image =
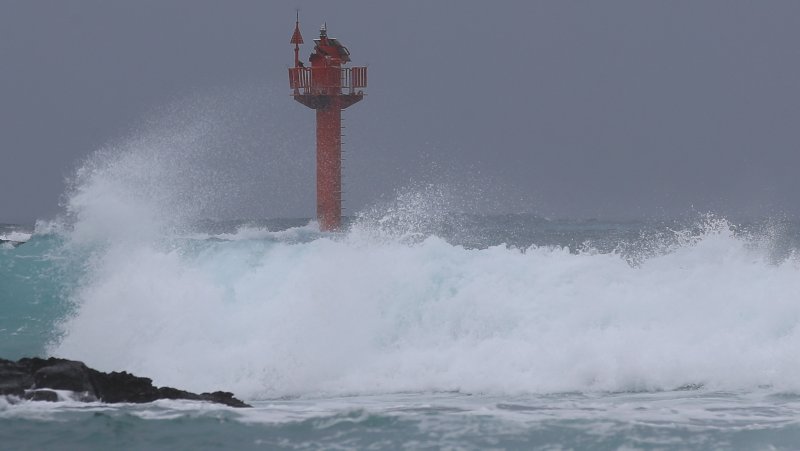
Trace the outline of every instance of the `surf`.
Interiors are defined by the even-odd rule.
[[[736,235],[724,221],[686,243],[633,265],[623,254],[540,246],[467,248],[433,235],[411,242],[369,236],[354,230],[340,236],[310,235],[298,241],[284,239],[309,230],[262,231],[263,237],[213,241],[180,240],[158,245],[111,246],[94,255],[83,282],[71,296],[75,312],[61,324],[61,337],[48,348],[53,355],[84,359],[101,368],[123,368],[151,375],[160,384],[180,384],[196,391],[220,385],[251,399],[294,396],[443,391],[475,393],[541,393],[582,391],[668,390],[691,384],[730,390],[767,386],[795,390],[800,368],[793,357],[800,336],[798,330],[800,283],[796,259],[772,262],[767,254]]]
[[[0,253],[8,269],[20,262],[24,252],[33,253],[46,294],[24,293],[14,298],[42,301],[20,304],[19,322],[46,311],[37,330],[45,354],[82,361],[103,371],[124,370],[153,377],[154,383],[200,392],[222,387],[250,400],[292,396],[326,396],[420,392],[452,392],[502,394],[671,390],[691,385],[729,391],[766,386],[797,391],[800,369],[793,352],[800,343],[800,284],[796,230],[746,230],[721,217],[706,216],[677,228],[665,224],[556,221],[538,217],[467,215],[457,209],[458,190],[435,184],[412,184],[390,200],[360,211],[342,233],[322,233],[313,221],[278,227],[243,221],[236,228],[222,232],[204,229],[217,206],[226,204],[225,190],[208,181],[198,135],[172,132],[165,139],[145,138],[96,152],[78,167],[65,195],[63,215],[51,222],[40,222],[29,244]]]

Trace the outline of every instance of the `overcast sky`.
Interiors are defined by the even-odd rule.
[[[796,1],[377,1],[52,0],[0,0],[0,222],[28,222],[57,214],[66,178],[92,153],[111,146],[135,153],[137,148],[124,142],[143,134],[166,134],[193,121],[205,122],[212,136],[202,141],[214,158],[187,157],[186,166],[218,165],[221,179],[241,181],[223,216],[312,216],[314,209],[314,113],[290,98],[286,70],[293,57],[290,39],[297,7],[306,43],[315,37],[321,22],[350,49],[354,65],[369,65],[368,97],[344,113],[346,123],[345,204],[350,214],[414,181],[439,181],[482,193],[493,211],[528,212],[557,217],[632,218],[712,211],[731,216],[800,215],[800,3]],[[311,49],[308,44],[301,51],[306,59]]]

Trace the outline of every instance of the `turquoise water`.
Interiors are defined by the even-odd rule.
[[[67,294],[77,280],[80,269],[66,263],[66,257],[60,253],[60,238],[53,236],[37,237],[18,248],[0,248],[0,299],[4,303],[0,315],[0,356],[7,359],[15,359],[32,355],[43,355],[45,344],[56,337],[56,322],[65,317],[69,310]]]
[[[797,416],[800,399],[797,395],[754,393],[699,392],[677,393],[565,394],[540,396],[506,397],[454,394],[409,394],[255,402],[254,409],[238,410],[188,403],[157,403],[145,406],[62,405],[26,405],[0,410],[0,438],[8,449],[453,449],[795,449],[800,438]]]
[[[796,449],[800,444],[800,362],[795,358],[800,342],[800,268],[796,255],[800,236],[796,222],[767,222],[738,225],[712,216],[681,222],[551,221],[530,216],[446,216],[433,223],[398,224],[391,215],[354,218],[345,233],[321,234],[305,221],[198,223],[191,227],[144,236],[103,228],[86,218],[67,228],[41,226],[24,246],[0,248],[0,355],[6,359],[30,355],[53,355],[82,360],[102,370],[124,370],[153,378],[155,383],[196,391],[229,390],[254,405],[253,409],[234,409],[193,402],[161,402],[145,405],[118,405],[0,401],[0,440],[7,449],[674,449]]]
[[[68,179],[59,214],[34,226],[0,225],[0,241],[27,241],[19,247],[0,242],[0,357],[55,356],[80,360],[101,371],[125,371],[151,378],[155,384],[198,392],[225,390],[255,406],[247,410],[190,402],[160,402],[144,405],[79,404],[68,400],[53,403],[0,399],[0,449],[683,449],[800,449],[800,223],[775,217],[745,221],[694,212],[674,220],[554,220],[529,214],[483,215],[463,213],[510,205],[501,188],[431,172],[433,180],[450,179],[454,184],[416,182],[355,213],[341,233],[323,234],[309,219],[213,220],[243,216],[265,198],[301,209],[309,192],[277,189],[306,182],[250,183],[250,161],[233,139],[236,120],[209,113],[225,106],[218,102],[166,114],[86,158]],[[265,142],[263,150],[277,167],[296,163],[300,150],[281,142]]]

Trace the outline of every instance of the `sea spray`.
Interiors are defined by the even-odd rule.
[[[688,385],[730,390],[768,386],[788,390],[800,389],[800,364],[795,357],[800,341],[800,270],[792,242],[783,257],[775,259],[775,240],[764,234],[749,235],[724,219],[710,217],[683,228],[644,223],[559,222],[533,217],[499,218],[464,214],[451,200],[457,191],[437,183],[400,190],[395,199],[360,214],[345,232],[322,234],[312,225],[280,230],[251,226],[234,233],[199,233],[193,228],[225,198],[209,173],[193,169],[202,151],[179,152],[174,149],[202,147],[202,127],[165,141],[147,139],[94,155],[79,172],[65,201],[66,225],[56,229],[68,260],[80,266],[73,283],[64,285],[62,299],[72,310],[61,318],[56,339],[47,347],[50,354],[83,361],[103,371],[124,370],[153,377],[154,383],[201,391],[223,387],[246,399],[300,396],[437,391],[500,394],[605,391],[669,390]],[[522,225],[531,240],[520,239],[513,226],[486,226],[507,220]]]
[[[524,250],[503,245],[471,250],[432,235],[415,242],[376,240],[362,234],[309,237],[308,241],[285,243],[280,238],[174,243],[167,249],[146,245],[107,249],[90,272],[89,281],[74,294],[77,311],[64,325],[64,338],[50,349],[56,355],[83,359],[103,369],[123,368],[153,376],[158,384],[182,385],[197,391],[220,385],[248,398],[320,394],[356,394],[407,391],[524,392],[662,390],[695,383],[726,390],[766,385],[797,390],[800,367],[793,355],[800,341],[796,326],[800,319],[798,263],[790,259],[775,265],[722,222],[679,247],[633,266],[619,253],[571,252],[567,248],[530,246]]]

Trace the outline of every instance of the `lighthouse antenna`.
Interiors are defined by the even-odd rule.
[[[295,61],[294,67],[300,67],[299,54],[299,45],[303,43],[303,39],[299,29],[299,9],[296,9],[296,25],[290,43],[294,44]]]

